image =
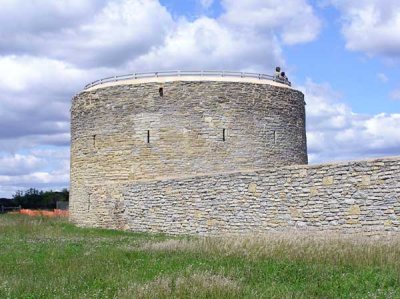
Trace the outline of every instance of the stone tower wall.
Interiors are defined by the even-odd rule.
[[[177,177],[185,177],[237,171],[249,171],[274,167],[307,163],[304,98],[302,93],[287,87],[243,82],[196,81],[171,81],[162,83],[150,82],[139,84],[122,84],[97,88],[82,92],[73,98],[71,113],[71,197],[70,208],[71,220],[80,224],[92,225],[97,222],[87,215],[96,213],[93,203],[104,200],[118,209],[123,199],[121,191],[111,186]],[[97,217],[114,220],[113,215],[103,211]],[[104,186],[109,186],[106,193],[100,194],[95,190],[104,190]]]

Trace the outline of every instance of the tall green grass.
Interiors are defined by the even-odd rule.
[[[400,237],[369,238],[360,236],[345,236],[328,234],[294,233],[271,233],[264,235],[198,238],[122,232],[109,230],[77,228],[62,219],[34,218],[17,215],[0,215],[0,298],[400,298]]]

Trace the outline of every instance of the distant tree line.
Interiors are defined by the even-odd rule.
[[[25,209],[55,209],[57,201],[62,201],[69,202],[69,192],[66,188],[61,191],[44,191],[38,190],[34,188],[31,188],[25,191],[17,191],[12,197],[12,199],[0,199],[0,205],[7,206],[20,206]]]

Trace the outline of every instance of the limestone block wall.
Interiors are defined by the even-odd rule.
[[[400,232],[400,158],[386,158],[377,160],[307,166],[293,166],[248,172],[187,177],[188,178],[144,182],[117,187],[122,193],[118,207],[114,210],[120,228],[137,231],[162,232],[176,234],[212,234],[265,232],[272,229],[286,229],[333,230],[348,233],[359,232],[373,234],[387,231]],[[113,226],[115,222],[109,222],[91,216],[98,226]]]
[[[115,200],[107,202],[101,199],[121,196],[116,189],[103,187],[131,184],[140,181],[247,170],[261,169],[271,167],[307,163],[304,98],[302,93],[286,86],[277,86],[272,84],[243,82],[217,81],[175,81],[120,84],[113,86],[101,86],[82,92],[73,98],[71,112],[71,177],[70,210],[71,220],[82,225],[90,225],[101,220],[93,220],[93,214],[106,221],[114,217],[114,213],[106,209],[102,210],[92,205],[110,204],[112,211]]]

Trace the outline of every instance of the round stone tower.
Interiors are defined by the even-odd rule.
[[[270,76],[239,73],[177,73],[136,74],[129,76],[110,78],[92,83],[73,98],[71,114],[71,189],[70,210],[71,220],[82,225],[99,226],[118,227],[118,220],[107,209],[111,205],[115,211],[122,208],[123,186],[147,180],[159,180],[208,174],[254,170],[287,165],[307,163],[305,120],[305,104],[303,94],[283,82],[276,82]]]

